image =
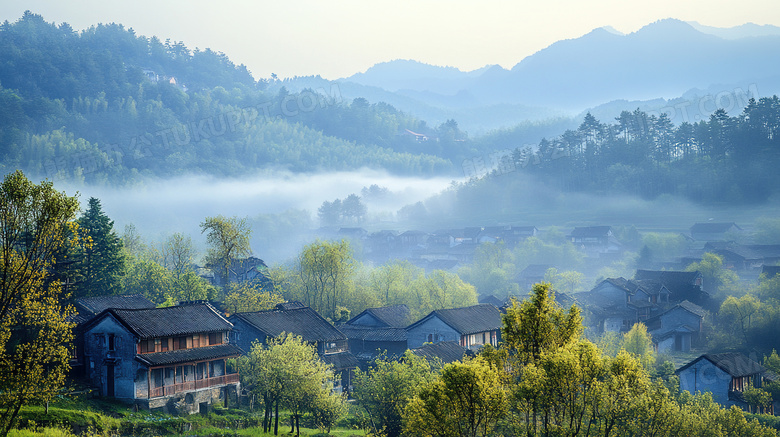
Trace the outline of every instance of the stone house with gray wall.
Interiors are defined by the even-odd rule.
[[[487,343],[496,348],[500,340],[501,326],[501,312],[494,306],[487,303],[468,307],[436,310],[406,328],[408,347],[413,349],[421,347],[426,343],[436,343],[444,341],[451,341],[469,349],[478,349]]]
[[[111,397],[134,404],[143,409],[161,409],[170,413],[196,413],[219,401],[225,402],[237,394],[239,387],[239,373],[228,368],[227,360],[240,356],[240,348],[228,343],[228,335],[233,326],[215,309],[207,303],[195,302],[172,307],[148,309],[106,309],[86,324],[83,331],[86,375],[102,396]]]

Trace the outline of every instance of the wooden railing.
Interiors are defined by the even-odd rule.
[[[192,381],[188,381],[181,383],[173,384],[168,386],[152,388],[150,390],[150,398],[166,396],[172,395],[178,393],[186,392],[205,388],[239,382],[239,376],[237,373]]]

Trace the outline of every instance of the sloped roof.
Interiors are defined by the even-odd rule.
[[[489,304],[494,306],[498,308],[500,308],[506,304],[507,300],[502,300],[498,298],[494,295],[490,295],[486,296],[481,296],[479,299],[479,303],[482,304]]]
[[[763,268],[761,273],[765,274],[766,278],[770,279],[779,274],[780,274],[780,266],[775,266],[765,265],[761,267]]]
[[[299,301],[290,301],[282,303],[276,305],[275,309],[280,310],[287,310],[304,308],[307,306],[306,305]]]
[[[672,271],[646,270],[638,269],[635,274],[634,279],[639,280],[657,280],[665,284],[668,288],[673,286],[686,285],[694,285],[695,281],[701,274],[697,271],[687,272],[689,271]]]
[[[153,366],[168,365],[188,362],[210,360],[220,358],[227,358],[239,356],[243,352],[237,346],[230,344],[222,344],[213,346],[201,347],[154,353],[140,354],[136,355],[136,360],[148,366]]]
[[[301,336],[306,342],[333,341],[347,339],[342,333],[310,307],[305,307],[286,310],[276,310],[232,314],[229,320],[240,319],[254,327],[268,336],[277,337],[283,333],[290,333]]]
[[[326,354],[321,357],[324,362],[333,366],[334,370],[338,371],[351,368],[357,368],[359,365],[359,361],[352,353],[347,351],[348,352],[342,352],[330,354]]]
[[[145,297],[137,294],[131,295],[118,295],[87,297],[79,298],[75,300],[74,304],[76,308],[77,315],[71,320],[77,324],[83,324],[90,320],[96,315],[109,308],[124,309],[147,309],[156,308],[155,304]]]
[[[523,278],[526,277],[540,277],[538,276],[544,277],[546,273],[550,268],[554,268],[554,265],[544,264],[530,264],[524,269],[520,272],[519,277]]]
[[[482,304],[473,306],[460,308],[436,310],[430,313],[422,319],[407,327],[407,330],[412,328],[424,322],[433,317],[437,317],[445,323],[463,335],[476,333],[499,329],[501,328],[501,315],[498,309],[494,306],[490,304]]]
[[[110,314],[111,314],[131,332],[141,338],[180,336],[199,333],[227,331],[231,330],[233,325],[220,315],[218,311],[206,303],[181,305],[165,308],[143,309],[107,309],[88,323],[93,324]]]
[[[432,360],[439,357],[444,364],[462,360],[467,355],[473,355],[473,353],[466,348],[460,345],[456,342],[445,341],[443,342],[427,344],[415,349],[410,349],[414,354],[425,358],[428,360]]]
[[[346,324],[340,326],[339,330],[349,339],[371,341],[378,341],[399,342],[407,340],[406,328],[388,327],[379,327],[360,325],[352,325]]]
[[[695,363],[702,359],[706,359],[713,363],[713,364],[733,377],[739,377],[752,375],[767,372],[767,369],[755,361],[740,353],[728,352],[730,353],[710,354],[705,354],[695,359],[677,370],[678,373],[686,369]]]
[[[705,222],[703,223],[695,223],[690,229],[690,233],[703,233],[707,234],[712,233],[723,233],[729,231],[733,226],[738,230],[743,230],[733,222],[724,222],[720,223],[712,222]]]
[[[573,237],[608,237],[611,231],[611,226],[591,226],[589,227],[575,227],[569,236]]]
[[[366,314],[370,315],[388,327],[397,327],[402,328],[406,326],[410,323],[409,319],[410,311],[408,307],[404,304],[400,304],[398,305],[394,305],[367,309],[362,312],[348,321],[347,324],[353,324],[357,319]]]
[[[701,307],[689,301],[685,300],[676,305],[672,309],[676,307],[680,307],[698,316],[703,317],[706,315],[706,311]],[[672,310],[670,308],[667,312]]]

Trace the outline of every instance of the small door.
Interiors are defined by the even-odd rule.
[[[109,363],[106,368],[107,388],[107,393],[106,393],[108,397],[115,397],[114,365]]]

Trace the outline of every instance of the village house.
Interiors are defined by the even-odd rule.
[[[713,304],[708,293],[703,290],[703,275],[698,271],[680,271],[646,270],[638,269],[635,274],[634,279],[640,281],[656,281],[661,283],[669,292],[669,302],[673,304],[685,301],[689,301],[706,308]]]
[[[758,274],[764,265],[772,265],[780,262],[780,245],[766,245],[758,244],[750,245],[740,244],[733,242],[709,242],[703,247],[703,252],[715,253],[723,258],[723,263],[724,267],[740,272]]]
[[[742,228],[741,228],[733,222],[722,223],[712,222],[705,222],[703,223],[695,223],[690,229],[690,234],[693,239],[699,241],[721,241],[733,239],[732,236],[742,232]]]
[[[313,309],[298,302],[278,304],[274,310],[253,312],[237,313],[230,316],[228,320],[234,325],[231,335],[230,342],[238,346],[245,353],[251,350],[252,345],[255,341],[265,345],[270,338],[277,338],[285,334],[291,334],[299,336],[306,342],[316,346],[318,354],[323,361],[333,365],[334,372],[341,375],[342,385],[348,387],[351,383],[351,373],[358,365],[357,359],[349,352],[347,337]],[[343,387],[337,385],[337,390]]]
[[[481,304],[468,307],[436,310],[406,328],[408,345],[409,348],[418,348],[427,343],[436,343],[444,341],[453,341],[468,349],[478,349],[488,343],[496,348],[500,339],[501,321],[501,314],[495,306],[488,304]]]
[[[109,308],[124,309],[147,309],[156,308],[155,304],[142,295],[111,295],[109,296],[100,296],[79,298],[74,301],[75,314],[69,321],[75,324],[73,332],[74,334],[74,341],[71,350],[71,356],[70,363],[71,370],[70,375],[76,377],[85,377],[84,334],[83,329],[86,324],[99,314]]]
[[[416,355],[422,357],[431,362],[438,359],[444,364],[460,361],[467,357],[472,357],[476,354],[471,350],[462,346],[456,342],[446,341],[435,343],[427,343],[420,347],[410,350]]]
[[[236,396],[239,388],[239,377],[237,370],[228,368],[227,361],[240,355],[241,350],[227,342],[232,325],[217,310],[207,303],[193,302],[172,307],[147,309],[106,309],[84,326],[86,374],[102,395],[133,403],[140,408],[165,410],[170,413],[193,413],[206,411],[214,402],[221,401],[227,403],[228,399]]]
[[[705,310],[699,306],[688,301],[684,301],[677,304],[660,314],[646,321],[646,325],[658,353],[689,352],[693,344],[697,341],[702,330],[703,320],[706,314]]]
[[[569,236],[571,242],[576,247],[590,257],[598,257],[613,256],[622,252],[622,246],[614,236],[610,226],[591,226],[587,227],[575,227]]]
[[[700,392],[711,392],[714,401],[726,407],[734,405],[746,410],[748,406],[741,394],[750,386],[761,388],[768,382],[777,381],[779,376],[765,368],[757,362],[740,353],[722,353],[718,354],[704,354],[678,369],[676,373],[679,377],[681,390],[685,390],[693,394]],[[773,413],[775,409],[771,408],[767,413]]]
[[[390,357],[402,355],[407,348],[407,340],[405,327],[409,324],[410,311],[406,305],[394,305],[386,307],[370,308],[365,310],[338,328],[348,339],[349,351],[357,357],[364,369],[382,353]]]
[[[591,291],[578,294],[578,299],[592,316],[588,324],[596,328],[601,332],[627,332],[635,323],[642,322],[659,313],[661,308],[669,302],[670,292],[659,281],[639,280],[629,280],[619,277],[605,279],[595,286]]]

